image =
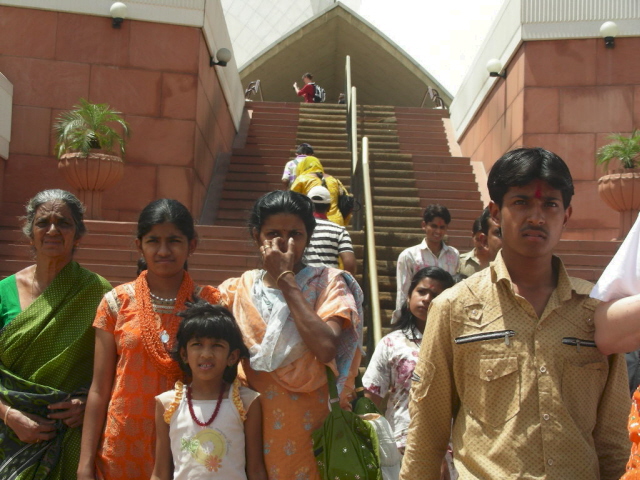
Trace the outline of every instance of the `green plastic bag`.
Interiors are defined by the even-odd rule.
[[[331,411],[321,427],[312,433],[313,447],[321,480],[381,480],[378,439],[373,427],[355,413],[343,410],[340,406],[334,375],[331,369],[327,367],[327,374],[331,406]]]

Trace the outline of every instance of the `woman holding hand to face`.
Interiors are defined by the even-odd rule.
[[[263,415],[263,430],[265,462],[270,479],[319,479],[312,448],[311,433],[321,426],[329,412],[326,364],[335,371],[342,402],[347,403],[361,358],[362,292],[351,275],[335,268],[306,266],[302,261],[303,254],[315,227],[312,202],[308,197],[292,191],[274,191],[263,196],[254,204],[249,223],[250,233],[262,255],[263,269],[246,271],[241,277],[227,280],[220,287],[223,300],[233,312],[249,348],[250,358],[243,361],[242,366],[249,387],[259,392]]]

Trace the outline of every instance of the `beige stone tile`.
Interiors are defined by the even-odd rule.
[[[529,87],[524,89],[523,122],[523,131],[526,133],[555,133],[559,131],[559,93],[557,88],[533,88]]]
[[[527,134],[524,138],[527,146],[534,147],[541,147],[553,152],[562,158],[568,165],[574,181],[581,181],[585,180],[589,181],[596,180],[600,177],[600,170],[596,169],[595,160],[595,148],[596,134]]]
[[[172,198],[177,200],[184,204],[189,209],[191,209],[192,201],[193,173],[193,169],[186,167],[159,166],[157,173],[157,194],[158,198]]]
[[[597,43],[603,40],[594,38],[592,39],[574,39],[525,42],[525,55],[526,59],[525,72],[525,86],[536,87],[544,87],[593,85],[596,79],[596,51]]]
[[[53,146],[50,143],[52,124],[51,108],[42,108],[14,105],[12,112],[12,136],[10,146],[10,154],[24,154],[44,156],[52,155]]]
[[[162,76],[162,100],[161,115],[164,117],[189,120],[194,120],[196,115],[197,79],[196,75],[164,73]]]
[[[633,129],[633,86],[604,86],[602,87],[582,87],[564,88],[559,91],[560,117],[559,132],[564,133],[592,133],[629,131]]]
[[[113,29],[111,17],[106,17],[65,13],[59,13],[56,40],[56,59],[66,61],[96,64],[106,64],[120,66],[127,66],[129,59],[128,57],[131,21],[124,22],[120,29]]]
[[[128,145],[127,158],[136,163],[144,163],[158,165],[191,166],[193,162],[194,134],[195,122],[191,121],[135,116],[127,116],[126,120],[130,123],[132,134],[131,139]]]
[[[76,104],[80,98],[87,98],[89,91],[89,78],[90,66],[85,64],[0,55],[0,70],[14,86],[13,104],[38,107],[49,107],[67,109]]]
[[[97,103],[107,103],[115,110],[125,112],[130,115],[159,116],[160,112],[162,73],[137,69],[116,68],[107,66],[93,65],[91,70],[90,101]]]
[[[55,51],[56,30],[58,14],[52,11],[0,6],[0,55],[23,56],[50,59],[54,57]],[[25,32],[32,32],[32,34],[25,34]]]
[[[131,21],[130,62],[132,66],[155,70],[196,73],[198,66],[198,48],[201,32],[198,28],[175,25],[161,24],[149,22]]]
[[[125,170],[123,178],[117,185],[103,194],[103,206],[109,210],[114,210],[120,212],[128,212],[136,220],[142,209],[149,203],[157,198],[157,170],[156,166],[144,165],[128,162],[125,165]],[[122,213],[120,213],[117,220],[123,221]]]

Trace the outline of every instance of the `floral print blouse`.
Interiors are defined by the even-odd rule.
[[[398,448],[405,447],[408,427],[410,419],[408,406],[412,375],[416,365],[422,336],[418,331],[397,330],[383,337],[377,346],[368,366],[363,378],[363,385],[366,390],[381,397],[389,396],[385,415],[393,431]]]

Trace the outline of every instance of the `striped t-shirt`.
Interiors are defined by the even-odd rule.
[[[316,227],[311,238],[309,245],[305,251],[303,262],[308,265],[317,267],[326,266],[338,268],[338,262],[339,254],[345,252],[353,252],[352,242],[349,234],[345,228],[333,222],[324,219],[316,218]]]

